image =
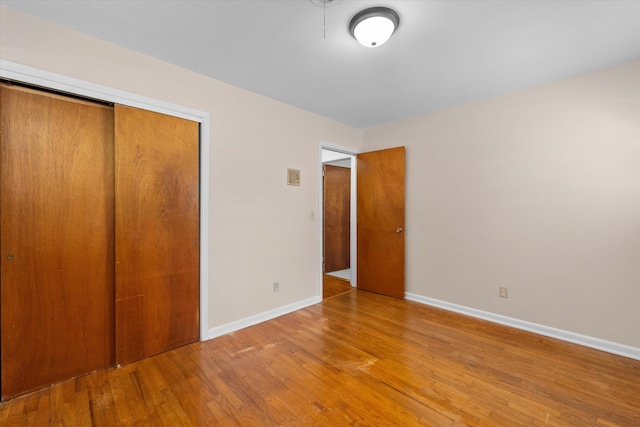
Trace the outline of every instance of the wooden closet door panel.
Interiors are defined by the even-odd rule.
[[[199,130],[196,122],[133,108],[115,105],[116,161],[116,363],[128,363],[199,339]]]
[[[53,383],[109,366],[114,364],[114,204],[113,153],[113,111],[110,107],[28,89],[4,85],[0,89],[0,210],[1,230],[0,243],[2,395],[4,399]]]
[[[342,270],[350,268],[350,225],[351,183],[351,169],[338,166],[324,165],[324,174],[323,205],[324,209],[323,220],[323,250],[324,268],[323,273]]]

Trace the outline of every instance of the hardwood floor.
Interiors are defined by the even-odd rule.
[[[340,278],[324,274],[323,277],[323,298],[325,299],[342,293],[347,292],[353,289],[351,285],[350,281]]]
[[[410,302],[353,290],[296,312],[209,341],[195,343],[132,364],[91,374],[0,405],[0,426],[34,425],[99,426],[133,425],[344,426],[351,425],[510,426],[640,426],[640,362]]]

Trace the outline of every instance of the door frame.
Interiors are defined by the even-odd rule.
[[[132,93],[69,77],[16,63],[0,59],[0,77],[33,85],[103,101],[111,102],[191,120],[199,123],[200,153],[199,159],[200,165],[199,177],[200,195],[200,297],[199,305],[200,341],[209,340],[209,335],[208,297],[209,283],[208,261],[209,255],[209,188],[210,166],[210,118],[209,113],[170,103],[142,96]]]
[[[318,295],[322,298],[323,269],[322,266],[323,262],[324,222],[323,173],[322,150],[328,150],[353,156],[351,168],[351,187],[350,210],[350,220],[351,224],[350,233],[350,253],[351,283],[351,287],[357,287],[357,208],[356,162],[354,158],[363,151],[330,143],[320,140],[318,153],[319,155],[318,169],[319,195],[318,214],[319,246],[318,267],[319,271],[318,286]]]

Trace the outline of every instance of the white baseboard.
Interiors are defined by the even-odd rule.
[[[252,316],[242,319],[209,329],[207,339],[211,339],[263,322],[292,312],[315,304],[322,301],[322,299],[319,295],[311,298],[271,310]]]
[[[604,340],[546,326],[505,316],[471,308],[439,300],[410,293],[406,293],[405,298],[409,300],[485,320],[523,330],[546,336],[600,350],[633,359],[640,360],[640,348],[630,346]]]

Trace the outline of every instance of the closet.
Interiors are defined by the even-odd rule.
[[[0,383],[3,400],[89,372],[134,361],[199,339],[199,131],[197,122],[119,105],[114,106],[2,83],[0,89]]]

